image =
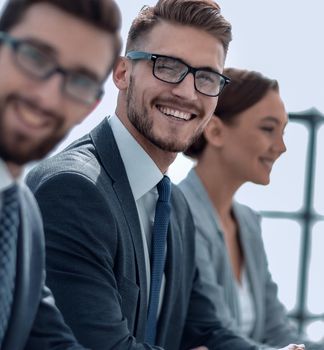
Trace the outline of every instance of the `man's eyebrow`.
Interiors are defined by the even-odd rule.
[[[162,56],[177,60],[195,69],[207,71],[214,72],[221,74],[222,74],[219,69],[211,66],[204,65],[198,66],[194,66],[190,64],[185,60],[180,57],[173,55],[167,55],[161,54],[161,57]],[[156,54],[156,55],[160,55],[160,54]]]
[[[57,55],[57,50],[52,46],[48,44],[43,41],[37,39],[31,38],[24,38],[23,41],[31,44],[36,46],[36,47],[40,49],[46,53],[52,56],[56,57],[58,54]]]

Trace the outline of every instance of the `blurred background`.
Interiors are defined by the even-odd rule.
[[[274,279],[279,284],[279,296],[299,325],[300,330],[306,331],[312,340],[321,339],[324,335],[324,171],[324,130],[323,115],[319,112],[324,110],[324,72],[323,68],[324,56],[324,18],[324,1],[310,0],[306,2],[299,0],[272,1],[258,0],[219,0],[223,15],[233,24],[233,38],[225,65],[241,68],[253,69],[279,81],[281,94],[291,118],[285,134],[285,139],[288,151],[280,158],[273,169],[270,186],[247,184],[237,194],[237,200],[263,212],[263,234],[271,271]],[[94,127],[105,116],[114,112],[117,91],[110,78],[105,86],[106,94],[98,107],[83,123],[75,128],[64,142],[57,148],[56,152]],[[122,12],[123,20],[122,35],[125,43],[128,29],[133,18],[144,5],[154,4],[156,0],[117,0]],[[170,170],[170,176],[176,184],[186,175],[193,163],[180,154]],[[0,8],[4,4],[4,0],[0,0]]]

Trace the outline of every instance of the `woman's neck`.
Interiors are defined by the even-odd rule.
[[[198,176],[202,182],[205,188],[214,207],[217,211],[220,217],[227,218],[231,217],[231,211],[234,194],[241,185],[231,174],[227,172],[225,167],[221,164],[214,163],[211,167],[212,162],[200,160],[195,169]]]

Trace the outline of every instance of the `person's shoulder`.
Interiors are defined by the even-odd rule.
[[[235,210],[239,212],[240,214],[248,219],[253,219],[259,221],[260,217],[260,213],[250,207],[249,206],[236,201],[234,201],[234,206]]]
[[[195,188],[196,176],[194,169],[191,169],[188,173],[186,177],[180,182],[179,182],[178,186],[184,194],[192,193],[194,188]]]
[[[187,206],[187,201],[182,191],[177,184],[172,184],[172,200],[175,204],[179,205],[183,205]]]
[[[57,176],[68,174],[71,176],[81,176],[96,179],[101,170],[101,166],[97,156],[96,149],[88,135],[87,135],[73,143],[65,149],[57,154],[49,157],[41,161],[33,168],[29,172],[26,177],[26,182],[32,191],[33,192],[44,183]]]
[[[178,184],[178,186],[184,195],[189,205],[193,212],[197,209],[201,210],[201,206],[207,205],[208,200],[208,196],[205,189],[194,168],[192,168],[188,173],[186,177]]]
[[[194,230],[194,223],[192,213],[187,200],[183,193],[177,185],[173,184],[172,189],[172,199],[171,197],[172,205],[172,211],[174,214],[174,216],[179,223],[183,223],[187,226],[193,230]]]

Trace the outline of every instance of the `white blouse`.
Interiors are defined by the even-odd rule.
[[[240,323],[240,328],[243,335],[250,337],[255,325],[255,319],[256,319],[254,302],[253,301],[250,283],[247,275],[246,268],[243,266],[241,274],[241,283],[236,281],[237,292],[239,304],[240,316],[241,316]]]

